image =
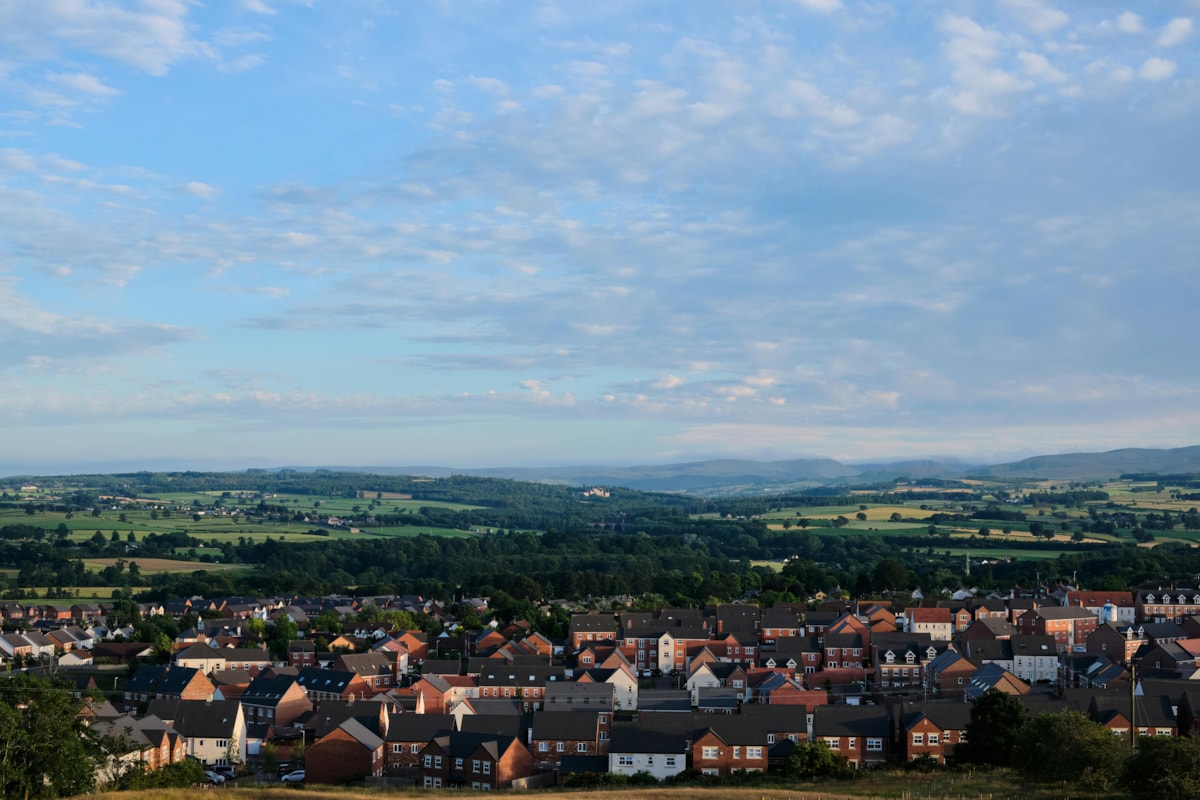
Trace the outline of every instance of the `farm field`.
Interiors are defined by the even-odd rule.
[[[128,562],[136,562],[142,573],[147,574],[170,572],[189,572],[198,570],[216,571],[236,569],[241,565],[230,565],[159,558],[139,558],[135,555],[131,555],[128,559],[120,559]],[[85,559],[83,563],[92,571],[98,571],[105,567],[114,565],[119,559],[112,558],[98,558],[96,559]]]

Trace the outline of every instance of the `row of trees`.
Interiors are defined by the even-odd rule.
[[[958,745],[954,756],[959,763],[1015,768],[1025,779],[1040,782],[1070,784],[1103,793],[1122,787],[1136,798],[1163,800],[1193,800],[1200,795],[1200,741],[1194,737],[1138,737],[1136,750],[1131,751],[1129,740],[1116,737],[1105,727],[1076,712],[1064,711],[1029,717],[1023,705],[1013,696],[991,691],[974,702],[964,744]]]

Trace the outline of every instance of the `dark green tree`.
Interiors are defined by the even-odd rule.
[[[1200,738],[1193,736],[1178,737],[1142,737],[1138,739],[1136,752],[1126,761],[1122,781],[1129,792],[1137,800],[1192,800],[1200,796]]]
[[[958,745],[955,752],[956,759],[966,763],[995,766],[1007,766],[1011,765],[1027,719],[1027,714],[1023,705],[1013,696],[992,690],[973,701],[969,721],[966,728],[967,741]]]
[[[83,701],[75,696],[67,685],[39,679],[26,673],[0,679],[0,796],[8,798],[50,798],[80,794],[94,789],[96,767],[103,755],[102,739],[76,717]]]
[[[1103,726],[1074,711],[1043,714],[1028,721],[1022,729],[1016,749],[1015,765],[1027,778],[1049,782],[1070,782],[1100,791],[1111,789],[1118,781],[1126,746]]]
[[[830,749],[824,741],[816,740],[811,742],[797,743],[785,764],[785,774],[790,779],[812,779],[826,777],[847,777],[853,772],[846,757]]]

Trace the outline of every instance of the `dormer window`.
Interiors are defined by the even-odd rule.
[[[905,659],[906,663],[911,664],[915,662],[915,654],[910,651],[906,654]]]
[[[1154,603],[1155,601],[1155,596],[1152,594],[1148,594],[1146,597],[1146,601],[1150,603]]]
[[[1179,604],[1183,604],[1187,601],[1186,600],[1185,596],[1181,594],[1178,598],[1178,602]]]

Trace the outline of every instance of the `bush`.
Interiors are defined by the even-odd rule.
[[[1132,796],[1138,800],[1191,800],[1200,796],[1200,740],[1193,737],[1139,737],[1137,751],[1126,761],[1122,781]]]

